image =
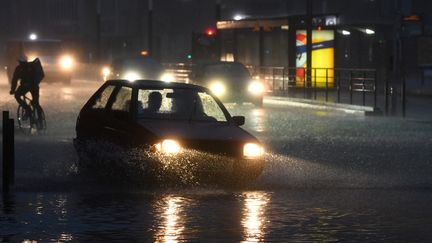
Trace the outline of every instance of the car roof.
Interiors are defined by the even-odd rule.
[[[117,85],[122,85],[131,87],[144,88],[158,88],[189,89],[195,89],[203,91],[208,91],[208,89],[204,87],[197,85],[175,82],[166,82],[154,80],[136,80],[132,82],[127,80],[109,80],[104,83],[108,84]]]

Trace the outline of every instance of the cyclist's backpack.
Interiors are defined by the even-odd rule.
[[[38,58],[35,59],[35,60],[31,62],[32,68],[34,72],[34,81],[36,85],[39,85],[41,81],[42,81],[45,76],[40,59]]]

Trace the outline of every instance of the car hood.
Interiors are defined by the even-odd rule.
[[[138,122],[145,128],[160,138],[173,138],[185,140],[215,140],[238,141],[257,141],[256,138],[237,126],[232,125],[220,124],[212,122],[176,121],[162,121],[158,120],[152,121],[143,120]]]

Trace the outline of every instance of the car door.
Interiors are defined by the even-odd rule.
[[[126,86],[119,86],[114,93],[113,97],[110,101],[106,110],[107,114],[107,122],[104,127],[104,132],[110,141],[122,145],[129,145],[134,137],[134,125],[133,117],[131,112],[132,104],[132,94],[133,88]]]

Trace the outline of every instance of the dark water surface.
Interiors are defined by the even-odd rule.
[[[53,242],[137,241],[142,242],[217,241],[229,242],[286,241],[305,242],[358,241],[419,242],[432,240],[432,210],[430,206],[432,195],[430,190],[404,190],[300,189],[289,189],[272,191],[254,190],[234,191],[205,188],[158,190],[136,192],[101,192],[95,191],[60,193],[16,193],[2,198],[0,220],[0,239],[4,242],[20,242],[24,241]]]

